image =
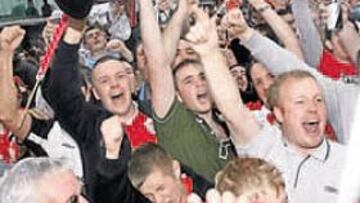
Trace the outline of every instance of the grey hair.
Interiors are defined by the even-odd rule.
[[[28,158],[20,161],[11,168],[0,181],[0,203],[34,203],[39,202],[38,197],[39,192],[36,191],[37,183],[44,175],[53,173],[62,169],[65,169],[64,164],[60,159],[53,159],[44,157],[42,158]]]

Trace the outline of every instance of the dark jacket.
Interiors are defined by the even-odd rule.
[[[57,119],[61,125],[74,139],[79,145],[83,162],[84,172],[84,181],[86,194],[92,202],[106,203],[109,202],[142,202],[142,199],[127,192],[131,187],[126,176],[117,183],[115,191],[118,192],[103,191],[96,186],[100,182],[99,177],[98,165],[100,164],[100,159],[104,156],[105,151],[101,143],[102,137],[100,126],[103,120],[113,115],[100,106],[94,105],[86,102],[80,88],[81,82],[80,73],[78,69],[78,50],[80,45],[71,45],[61,42],[58,48],[51,71],[45,79],[45,83],[43,86],[43,92],[44,96],[54,110]],[[122,145],[122,151],[131,151],[129,141],[125,135]],[[120,155],[119,164],[127,163],[130,157],[130,153]],[[108,198],[117,201],[107,201]]]

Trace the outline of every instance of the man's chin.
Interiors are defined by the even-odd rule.
[[[308,141],[307,148],[311,149],[316,148],[320,146],[324,140],[324,136],[320,135],[312,135],[310,136],[314,136],[316,137],[312,137],[311,140]]]
[[[198,109],[194,111],[198,114],[206,114],[210,112],[211,112],[212,108],[204,108],[202,109]]]

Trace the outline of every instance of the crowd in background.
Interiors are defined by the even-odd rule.
[[[356,0],[198,0],[114,0],[93,5],[86,1],[69,2],[58,0],[59,9],[53,10],[45,23],[31,27],[9,26],[0,30],[0,203],[41,202],[97,202],[101,203],[116,202],[226,203],[245,202],[335,202],[341,193],[340,184],[346,151],[350,139],[360,85],[359,75],[360,59],[360,1]],[[50,67],[43,79],[39,76],[38,69],[42,65],[46,51],[56,46],[56,51],[50,62]],[[64,33],[58,33],[62,16],[66,16]],[[347,194],[354,203],[360,198],[359,194]],[[59,44],[53,45],[54,35],[62,35]]]

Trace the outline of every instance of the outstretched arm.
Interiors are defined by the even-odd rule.
[[[79,119],[80,115],[86,113],[90,113],[89,111],[85,112],[84,107],[86,104],[85,99],[80,89],[81,81],[80,74],[78,68],[78,51],[82,35],[82,28],[85,24],[84,21],[73,19],[69,17],[69,26],[68,26],[56,52],[50,72],[45,79],[44,85],[42,89],[44,96],[54,110],[57,118],[71,135],[82,135],[85,133],[79,133],[81,126],[80,124],[84,122],[84,119]],[[79,139],[75,138],[78,142]]]
[[[296,27],[297,27],[300,34],[300,38],[302,49],[304,54],[305,62],[312,67],[316,67],[319,65],[323,52],[323,47],[321,38],[319,33],[312,18],[312,13],[309,4],[309,0],[293,0],[291,6],[295,20]]]
[[[178,0],[178,5],[177,10],[171,18],[170,21],[164,30],[162,34],[162,37],[164,45],[167,55],[167,64],[171,64],[175,57],[178,43],[185,26],[186,20],[188,16],[189,3],[187,1],[189,0]]]
[[[159,26],[155,17],[155,11],[152,4],[152,0],[140,0],[140,23],[141,31],[147,63],[147,67],[148,69],[150,86],[152,91],[152,104],[156,115],[161,118],[165,117],[171,106],[175,97],[175,89],[172,74],[169,63],[167,59],[167,54],[163,45]]]
[[[300,46],[299,42],[294,32],[288,23],[283,20],[271,7],[265,0],[249,0],[250,4],[257,10],[269,25],[285,47],[287,49],[293,53],[301,59],[303,59],[303,53]]]
[[[6,27],[0,34],[0,122],[3,123],[6,128],[16,135],[17,138],[24,140],[28,134],[30,130],[31,126],[31,116],[27,114],[19,109],[17,97],[17,92],[13,80],[13,62],[14,52],[24,38],[25,31],[18,26],[14,26],[12,27]],[[21,126],[21,124],[23,117],[25,120]]]
[[[193,43],[193,48],[200,56],[204,69],[206,77],[210,87],[211,92],[217,106],[225,118],[228,126],[230,127],[233,141],[236,146],[242,146],[247,144],[260,132],[260,127],[252,114],[242,102],[239,92],[226,64],[225,60],[218,46],[218,41],[215,22],[209,19],[203,11],[198,8],[194,8],[193,10],[196,17],[196,23],[194,27],[192,27],[186,37],[189,41]],[[245,19],[240,19],[241,11],[235,12],[230,11],[229,15],[224,17],[230,19],[225,21],[229,22],[229,20],[243,20]]]
[[[321,74],[315,69],[310,67],[304,62],[287,50],[279,46],[269,39],[261,35],[247,26],[246,22],[238,23],[239,29],[232,29],[238,20],[227,26],[229,33],[240,38],[245,47],[249,49],[254,57],[263,64],[274,74],[278,74],[297,69],[308,71],[315,76],[323,88],[327,103],[327,110],[329,113],[329,120],[334,127],[337,134],[340,135],[347,135],[346,130],[350,129],[352,121],[352,109],[353,105],[346,101],[355,101],[359,91],[359,86],[346,84],[341,81],[335,81]],[[340,117],[340,115],[350,115],[348,116]]]

